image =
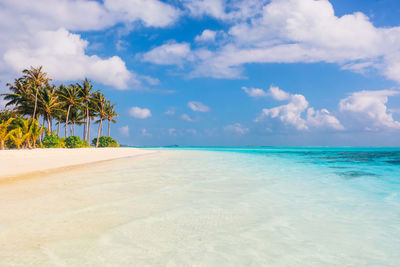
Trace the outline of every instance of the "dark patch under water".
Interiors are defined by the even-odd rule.
[[[373,177],[380,176],[374,173],[362,171],[347,171],[345,172],[336,172],[336,174],[345,178],[349,179],[353,179],[361,177],[370,176],[368,177]]]

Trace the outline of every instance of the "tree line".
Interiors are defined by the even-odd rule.
[[[41,66],[37,68],[31,67],[22,71],[22,77],[16,79],[11,83],[7,83],[9,92],[2,95],[6,103],[6,109],[0,113],[0,149],[4,149],[5,144],[19,148],[22,146],[29,148],[36,148],[38,142],[42,145],[42,140],[48,136],[61,138],[60,131],[64,130],[64,138],[68,138],[68,136],[75,136],[75,126],[83,126],[83,135],[82,139],[88,146],[90,141],[90,130],[92,121],[98,125],[97,138],[93,139],[97,148],[103,134],[103,123],[108,120],[108,138],[110,139],[110,129],[112,123],[116,123],[116,119],[119,115],[115,110],[115,105],[105,98],[104,94],[99,90],[95,90],[93,85],[90,80],[86,79],[79,83],[67,85],[59,85],[51,84],[52,79],[48,77],[47,73],[43,71]]]

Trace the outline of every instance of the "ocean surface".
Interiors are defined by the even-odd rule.
[[[32,244],[16,246],[16,250],[0,250],[0,265],[11,265],[17,259],[31,266],[33,260],[40,266],[271,266],[400,266],[400,148],[159,148],[157,153],[141,157],[113,161],[79,170],[72,170],[57,174],[52,174],[31,190],[44,190],[44,183],[53,183],[52,187],[59,187],[63,194],[49,194],[29,200],[31,207],[24,213],[15,229],[0,232],[0,248],[8,247],[15,240],[33,239]],[[33,212],[46,205],[46,213],[39,215]],[[10,211],[18,211],[18,203],[10,207]]]

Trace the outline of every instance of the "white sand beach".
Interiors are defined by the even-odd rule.
[[[32,173],[53,171],[55,169],[69,167],[102,161],[111,160],[120,158],[131,157],[153,153],[155,151],[136,149],[138,148],[99,148],[97,149],[91,148],[65,149],[57,148],[52,149],[39,149],[29,150],[25,149],[21,150],[6,150],[0,151],[0,179],[8,178]]]

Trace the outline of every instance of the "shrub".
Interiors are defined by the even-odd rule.
[[[59,137],[55,135],[46,135],[43,140],[43,143],[44,147],[49,148],[60,148],[61,146],[61,141]]]
[[[66,138],[65,139],[65,147],[70,148],[78,148],[85,147],[84,141],[79,138],[81,137],[75,136],[70,136]]]
[[[105,136],[101,136],[99,139],[99,147],[119,147],[119,146],[118,142],[113,139],[113,138]],[[94,138],[92,141],[92,145],[95,146],[96,146],[97,138]]]

